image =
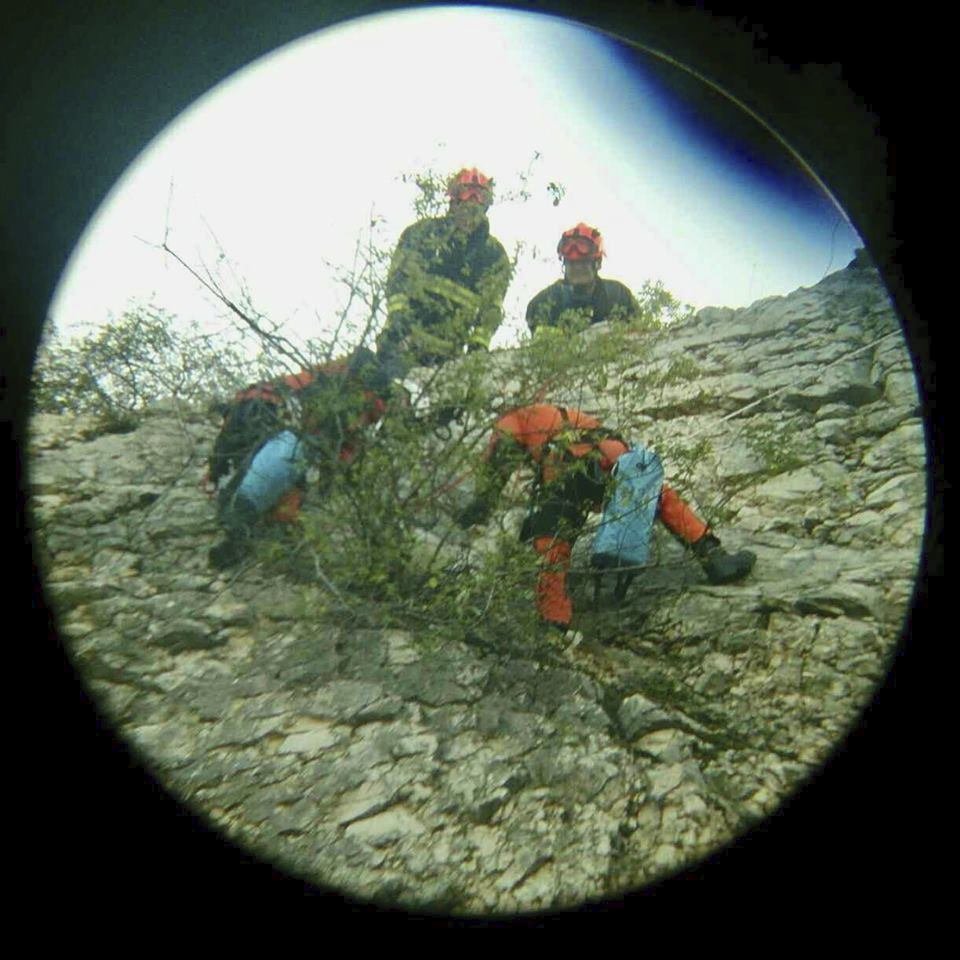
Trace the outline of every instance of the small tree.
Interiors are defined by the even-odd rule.
[[[74,341],[64,341],[52,325],[45,333],[34,366],[32,399],[36,412],[92,414],[100,419],[106,429],[120,430],[132,428],[145,409],[160,399],[175,399],[188,403],[200,403],[219,393],[235,391],[257,373],[254,363],[245,357],[239,346],[204,334],[194,326],[178,331],[174,317],[160,307],[147,304],[133,306],[95,332]]]
[[[338,479],[315,510],[306,510],[300,542],[292,551],[288,542],[271,556],[282,567],[293,559],[299,571],[325,585],[336,584],[355,614],[370,623],[401,625],[439,639],[459,637],[507,643],[529,637],[535,621],[531,596],[537,569],[529,547],[518,541],[518,525],[528,505],[533,473],[522,473],[505,490],[488,531],[477,543],[457,528],[453,519],[472,494],[473,480],[496,417],[514,407],[540,401],[559,402],[601,413],[606,423],[625,436],[643,437],[642,401],[678,380],[674,368],[645,370],[645,361],[663,323],[648,307],[638,319],[576,334],[546,327],[520,347],[491,354],[475,351],[436,369],[419,368],[411,373],[411,406],[394,405],[357,463],[338,474]],[[673,474],[682,479],[691,469],[682,449],[674,450]],[[690,449],[691,460],[708,453],[702,442]],[[453,410],[457,420],[446,422]]]

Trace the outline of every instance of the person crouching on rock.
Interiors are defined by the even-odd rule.
[[[676,536],[691,548],[711,583],[720,584],[743,579],[754,566],[756,555],[746,550],[732,555],[723,549],[719,540],[674,489],[662,482],[662,469],[656,456],[640,447],[634,448],[602,426],[601,421],[575,409],[540,402],[511,411],[497,420],[477,474],[473,501],[455,517],[460,528],[486,522],[511,474],[519,467],[532,461],[536,465],[537,478],[529,511],[520,533],[521,541],[530,542],[542,562],[536,588],[536,608],[542,621],[566,633],[575,611],[566,587],[572,549],[589,513],[600,509],[606,499],[611,519],[603,550],[598,550],[595,540],[593,562],[599,568],[614,566],[622,560],[632,540],[650,540],[645,524],[655,516]],[[654,492],[648,503],[639,502],[634,510],[622,510],[621,497],[611,497],[611,479],[617,472],[616,467],[629,459],[638,476]],[[632,478],[625,478],[619,490],[629,492]]]
[[[219,488],[217,517],[225,535],[209,552],[209,564],[218,570],[237,565],[248,553],[256,527],[263,520],[283,523],[297,520],[304,495],[308,464],[319,467],[321,492],[328,490],[336,470],[356,460],[362,446],[364,429],[378,422],[386,412],[388,400],[395,395],[376,355],[366,348],[358,348],[350,356],[271,381],[257,384],[239,392],[224,411],[224,422],[213,447],[204,486],[211,495]]]

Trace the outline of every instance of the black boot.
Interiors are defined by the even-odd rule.
[[[756,555],[750,551],[744,550],[732,555],[723,549],[718,538],[708,532],[700,540],[693,544],[693,551],[711,584],[724,584],[742,579],[751,571],[756,561]]]

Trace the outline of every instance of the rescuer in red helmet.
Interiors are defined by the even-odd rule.
[[[571,313],[584,318],[591,324],[612,320],[624,320],[639,316],[640,308],[630,289],[618,281],[599,277],[599,273],[605,253],[603,238],[599,230],[582,222],[562,233],[556,252],[563,265],[564,276],[537,294],[529,303],[526,312],[526,322],[532,333],[540,326],[556,327],[562,325],[562,316]]]
[[[465,350],[486,349],[502,318],[502,305],[513,271],[503,246],[491,235],[486,213],[493,200],[494,181],[475,168],[465,168],[451,178],[447,185],[448,209],[445,216],[420,220],[403,231],[393,256],[386,286],[388,319],[377,341],[378,353],[394,379],[402,378],[412,366],[435,366],[461,355]]]

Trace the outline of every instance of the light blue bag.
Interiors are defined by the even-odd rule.
[[[306,471],[306,466],[302,441],[293,432],[286,430],[267,440],[255,455],[242,481],[236,491],[235,498],[244,500],[253,506],[257,515],[262,515],[274,507],[282,497],[302,481]]]
[[[654,521],[658,510],[664,476],[663,466],[657,454],[641,446],[636,446],[617,458],[611,473],[611,487],[604,506],[600,527],[593,541],[591,552],[591,564],[598,568],[616,568],[642,565],[648,561]]]

